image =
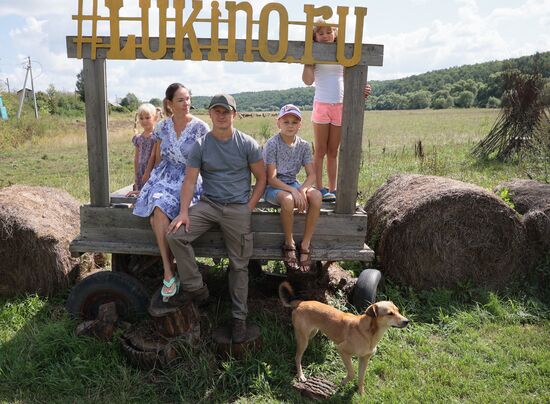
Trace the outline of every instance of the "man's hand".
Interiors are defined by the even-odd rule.
[[[169,225],[167,231],[167,233],[174,233],[183,225],[186,233],[187,231],[188,233],[189,229],[190,221],[188,216],[189,215],[180,213],[177,217],[173,219],[171,223]]]

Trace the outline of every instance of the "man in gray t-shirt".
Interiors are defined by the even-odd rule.
[[[247,337],[246,329],[248,285],[248,263],[252,253],[251,213],[264,192],[266,181],[265,167],[259,145],[253,138],[233,128],[233,123],[236,116],[236,103],[231,95],[220,94],[212,98],[209,108],[209,114],[212,121],[212,131],[207,134],[195,143],[188,157],[185,177],[181,193],[180,213],[171,223],[168,228],[167,241],[176,259],[181,288],[178,294],[170,299],[165,305],[175,307],[191,300],[199,302],[208,299],[208,290],[197,267],[193,248],[190,243],[217,224],[221,228],[230,262],[229,279],[229,289],[232,302],[232,342],[243,342]],[[189,209],[199,172],[202,176],[204,192],[199,202]],[[255,186],[251,195],[251,173],[255,178]]]

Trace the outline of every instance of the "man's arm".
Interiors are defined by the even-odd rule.
[[[180,193],[180,212],[176,218],[171,222],[168,228],[168,233],[175,233],[181,225],[185,225],[185,231],[187,232],[190,224],[188,214],[189,206],[193,198],[195,187],[200,169],[187,166],[183,184]]]
[[[249,164],[250,169],[255,178],[255,185],[252,194],[248,203],[249,208],[251,211],[255,209],[256,205],[261,198],[264,193],[266,184],[266,170],[265,165],[263,159],[256,162]]]

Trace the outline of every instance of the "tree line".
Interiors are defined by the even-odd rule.
[[[514,70],[529,74],[538,73],[546,80],[546,94],[550,93],[549,83],[550,77],[550,51],[523,57],[501,61],[496,61],[438,70],[397,80],[371,81],[373,91],[364,108],[374,110],[393,110],[434,108],[432,109],[483,107],[495,108],[500,106],[504,89],[503,82],[503,72]],[[293,103],[306,110],[312,109],[314,87],[301,87],[292,89],[251,92],[245,92],[234,94],[237,103],[242,111],[271,111],[276,110],[286,103]],[[210,97],[193,97],[195,106],[207,107]]]
[[[518,58],[443,69],[395,80],[371,81],[373,91],[365,105],[365,109],[374,110],[382,110],[468,108],[472,107],[487,108],[496,108],[500,106],[504,90],[503,79],[505,73],[514,70],[527,74],[539,73],[545,82],[544,97],[546,105],[550,105],[550,52],[546,52]],[[241,111],[276,111],[284,104],[292,103],[305,110],[312,110],[314,87],[301,87],[289,89],[238,93],[234,95]],[[46,91],[39,91],[36,95],[38,107],[41,112],[54,115],[83,116],[85,95],[81,71],[77,76],[75,93],[59,91],[51,84]],[[110,110],[120,112],[133,112],[143,102],[149,102],[159,107],[162,103],[160,99],[140,100],[135,94],[130,92],[117,103],[110,105]],[[211,96],[193,96],[193,103],[196,108],[207,108]]]

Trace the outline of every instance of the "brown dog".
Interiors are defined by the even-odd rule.
[[[292,288],[288,282],[283,282],[279,287],[279,296],[284,306],[293,308],[292,317],[297,347],[295,359],[297,371],[297,378],[302,382],[306,381],[301,365],[302,356],[307,348],[309,341],[319,330],[335,343],[347,370],[347,375],[341,382],[345,384],[354,378],[355,374],[351,359],[353,355],[359,357],[359,375],[358,390],[361,395],[364,391],[364,378],[368,361],[375,352],[378,343],[387,329],[391,327],[404,328],[410,321],[400,314],[398,309],[391,301],[383,301],[370,305],[362,316],[343,312],[328,305],[315,301],[303,301],[296,298]]]

